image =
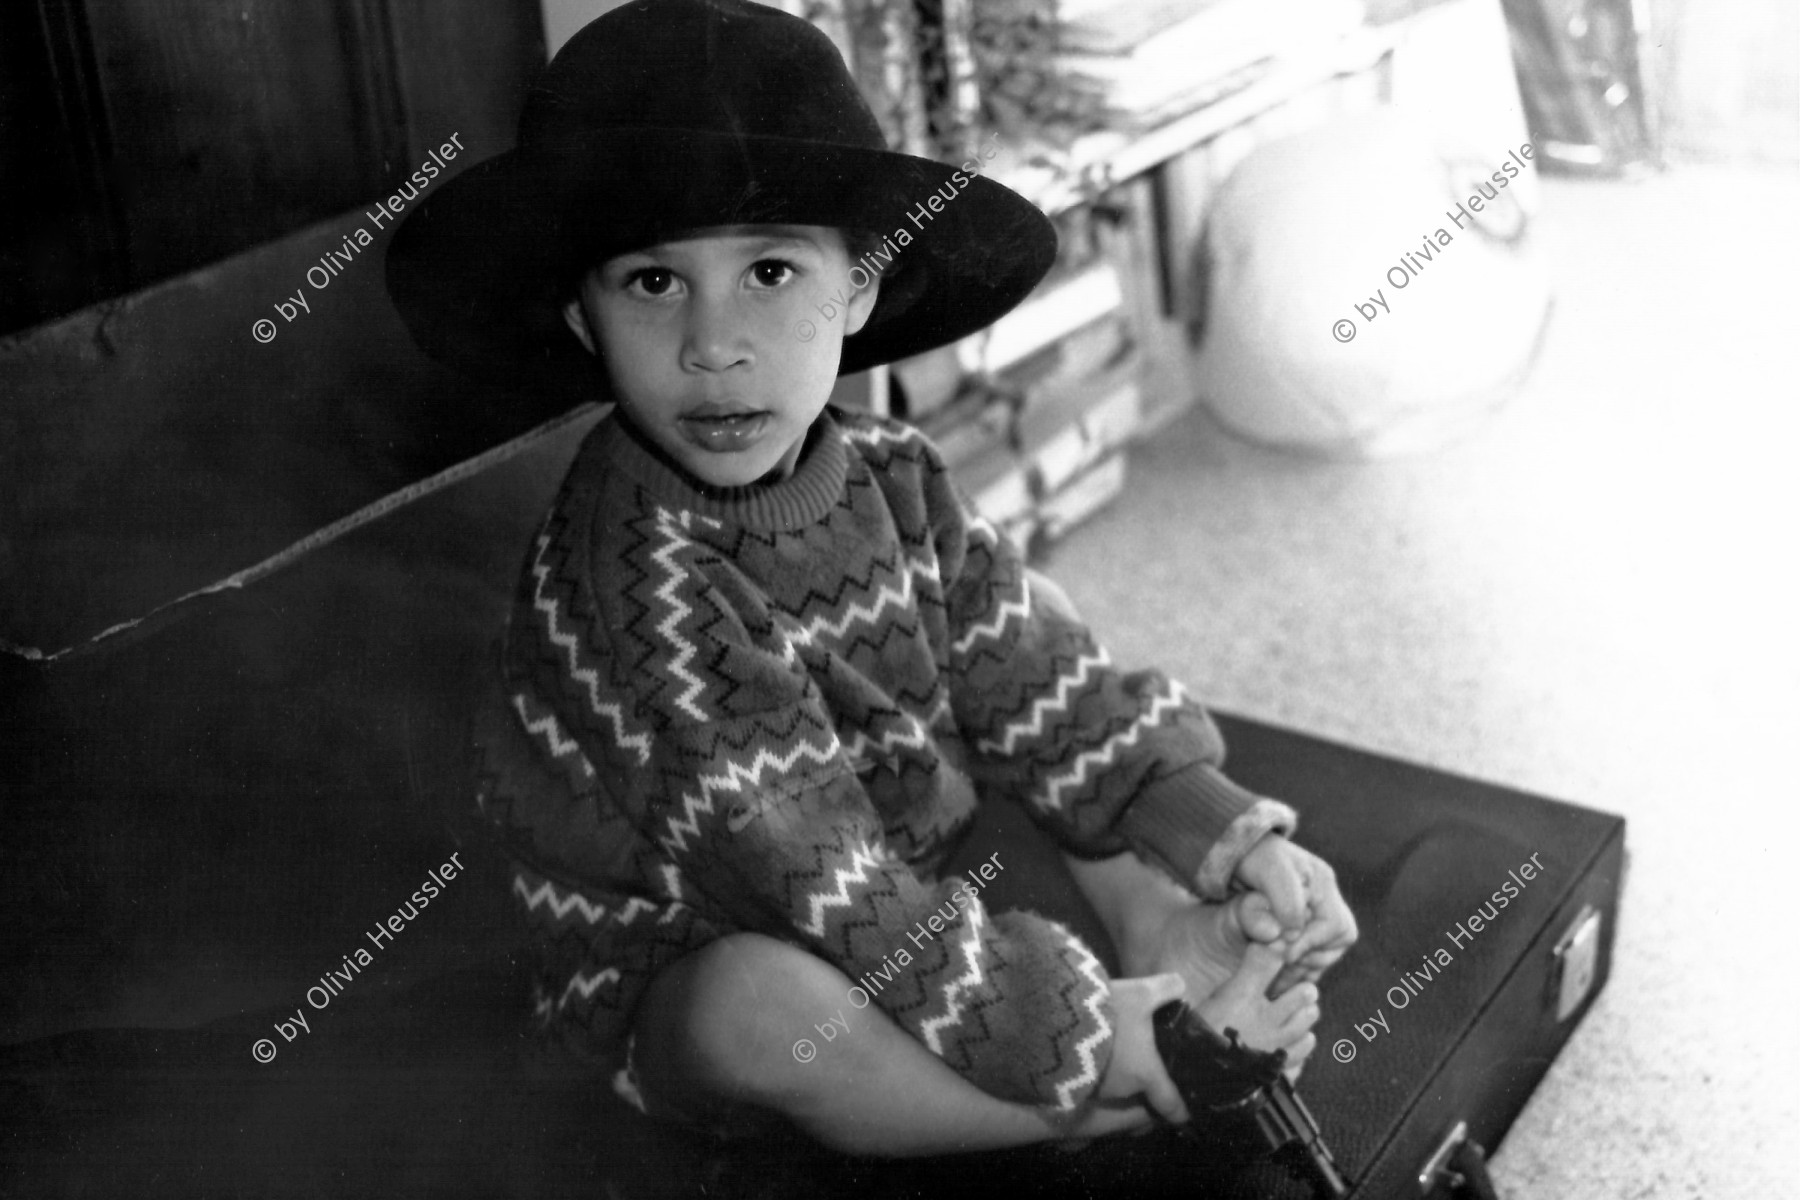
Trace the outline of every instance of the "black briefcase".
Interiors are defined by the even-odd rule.
[[[265,1067],[247,1051],[283,1012],[250,1013],[195,1030],[86,1030],[0,1050],[0,1097],[15,1116],[0,1136],[0,1194],[238,1196],[338,1194],[678,1197],[709,1195],[768,1200],[805,1196],[889,1200],[969,1195],[1306,1199],[1322,1193],[1305,1156],[1289,1150],[1231,1166],[1217,1144],[1223,1121],[1098,1142],[1076,1154],[1043,1148],[922,1160],[842,1159],[791,1133],[730,1146],[641,1117],[575,1064],[554,1062],[520,1038],[529,1004],[520,970],[509,961],[427,981],[393,996],[346,994],[319,1015],[320,1033]],[[1481,1195],[1481,1147],[1495,1147],[1607,977],[1623,863],[1623,820],[1247,721],[1222,717],[1233,778],[1302,812],[1298,841],[1330,860],[1361,925],[1361,940],[1324,979],[1319,1044],[1297,1088],[1325,1149],[1357,1200]],[[989,889],[996,907],[1030,907],[1064,919],[1109,958],[1111,947],[1053,844],[1013,805],[991,803],[957,857],[976,862],[999,850],[1009,895]]]
[[[1183,1197],[1189,1200],[1299,1200],[1346,1195],[1358,1200],[1478,1200],[1493,1195],[1485,1164],[1605,981],[1609,970],[1624,859],[1624,821],[1618,817],[1407,763],[1246,719],[1220,715],[1231,777],[1253,791],[1283,799],[1302,814],[1296,840],[1331,863],[1360,925],[1360,941],[1323,979],[1318,1044],[1295,1090],[1275,1088],[1232,1111],[1144,1137],[1103,1139],[1072,1155],[1034,1150],[913,1162],[872,1162],[811,1180],[802,1192],[775,1183],[791,1166],[793,1147],[768,1142],[730,1177],[741,1188],[787,1194],[922,1198],[1005,1180],[1010,1194],[1056,1197]],[[1118,969],[1106,932],[1078,895],[1057,850],[1013,804],[990,802],[946,871],[999,850],[1008,864],[1007,885],[984,896],[995,908],[1025,907],[1063,919]]]
[[[1282,798],[1302,813],[1298,841],[1331,862],[1362,929],[1358,945],[1323,979],[1319,1041],[1296,1090],[1337,1173],[1356,1200],[1491,1195],[1483,1158],[1500,1141],[1603,984],[1609,971],[1624,861],[1624,819],[1379,756],[1246,720],[1222,717],[1232,778],[1254,791]],[[1188,1135],[1200,1186],[1176,1192],[1168,1183],[1167,1162],[1127,1154],[1107,1165],[1118,1194],[1302,1198],[1337,1194],[1294,1148],[1220,1176],[1205,1132]]]

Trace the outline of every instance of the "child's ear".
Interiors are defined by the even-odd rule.
[[[875,305],[880,285],[880,277],[874,277],[867,286],[854,292],[846,309],[845,336],[849,336],[858,332],[866,322]]]
[[[562,309],[565,322],[589,353],[598,355],[592,332],[587,323],[586,316],[579,299],[571,298]]]

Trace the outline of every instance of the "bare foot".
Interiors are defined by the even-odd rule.
[[[1235,897],[1229,903],[1235,906],[1236,923],[1248,940],[1270,945],[1281,951],[1285,958],[1291,958],[1291,949],[1302,935],[1300,930],[1284,931],[1265,896],[1260,893],[1246,893]],[[1342,949],[1328,954],[1314,950],[1293,961],[1287,961],[1269,988],[1267,995],[1272,998],[1282,995],[1301,982],[1317,983],[1328,967],[1343,955]]]
[[[1120,946],[1123,967],[1128,976],[1176,972],[1186,980],[1190,1002],[1210,994],[1235,974],[1251,941],[1272,943],[1284,953],[1296,935],[1284,935],[1265,898],[1257,893],[1243,893],[1220,903],[1196,901],[1170,916],[1156,918],[1160,923],[1140,931],[1130,944]],[[1283,970],[1273,995],[1304,979],[1317,979],[1317,974],[1301,975],[1298,963]]]
[[[1246,892],[1221,904],[1199,903],[1172,916],[1130,948],[1120,948],[1127,975],[1147,975],[1173,971],[1181,975],[1187,986],[1186,999],[1217,1032],[1236,1027],[1244,1043],[1263,1051],[1287,1050],[1290,1078],[1298,1078],[1299,1064],[1311,1051],[1314,1042],[1309,1030],[1318,1018],[1317,973],[1301,963],[1287,964],[1284,957],[1293,936],[1284,937],[1263,896]],[[1260,985],[1253,994],[1245,990]]]
[[[1219,1033],[1234,1028],[1244,1044],[1266,1052],[1283,1049],[1288,1057],[1288,1079],[1296,1081],[1302,1064],[1317,1043],[1311,1029],[1319,1018],[1318,989],[1312,982],[1300,982],[1271,1001],[1266,995],[1284,966],[1280,948],[1251,942],[1244,948],[1241,967],[1203,1000],[1193,1006],[1204,1021]]]

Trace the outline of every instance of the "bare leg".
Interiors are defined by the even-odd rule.
[[[734,934],[667,967],[654,981],[637,1017],[634,1062],[650,1113],[705,1121],[733,1111],[781,1115],[826,1146],[845,1153],[899,1157],[1008,1147],[1074,1135],[1092,1136],[1145,1126],[1143,1110],[1089,1109],[1074,1127],[1035,1107],[998,1100],[967,1082],[875,1007],[853,1008],[846,997],[852,982],[836,968],[798,947],[756,934]],[[802,1037],[813,1044],[810,1062],[795,1050]]]

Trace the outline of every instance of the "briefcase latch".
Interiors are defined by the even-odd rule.
[[[1499,1200],[1486,1168],[1486,1154],[1482,1146],[1470,1139],[1467,1121],[1458,1120],[1420,1171],[1418,1178],[1421,1196],[1429,1197],[1439,1194],[1439,1188],[1447,1188],[1449,1195],[1460,1200]]]
[[[1591,905],[1584,905],[1570,926],[1558,940],[1553,950],[1557,1016],[1559,1022],[1565,1020],[1576,1011],[1592,989],[1596,977],[1603,917],[1600,911]]]

